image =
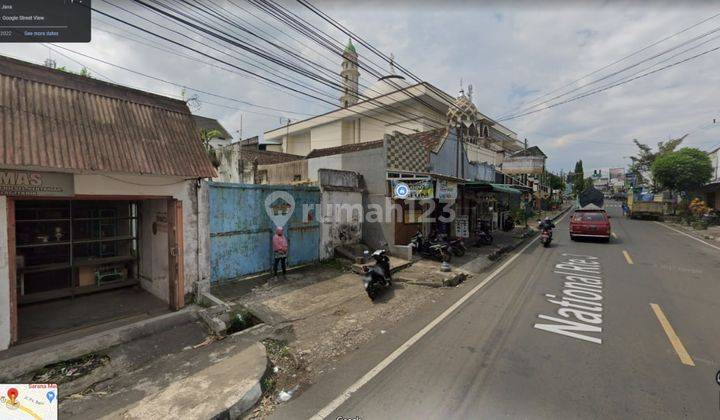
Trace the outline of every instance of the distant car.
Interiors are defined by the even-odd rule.
[[[611,234],[611,225],[607,213],[601,209],[584,209],[582,208],[575,211],[572,216],[570,223],[570,239],[574,240],[579,237],[600,238],[609,241]]]

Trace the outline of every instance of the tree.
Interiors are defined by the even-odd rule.
[[[218,130],[214,130],[200,129],[200,136],[202,143],[205,148],[208,155],[212,163],[216,168],[220,166],[220,162],[214,149],[210,143],[213,139],[222,137],[222,133]]]
[[[654,181],[659,185],[669,190],[677,192],[690,192],[699,190],[705,183],[709,182],[712,177],[713,169],[711,161],[708,155],[699,149],[686,147],[677,151],[667,152],[655,159],[651,167]]]
[[[579,160],[576,164],[573,179],[573,195],[577,197],[585,188],[585,182],[583,164],[582,160]]]
[[[642,183],[649,180],[643,180],[642,172],[650,171],[653,164],[656,159],[663,155],[674,151],[682,142],[686,138],[688,134],[686,134],[679,138],[669,140],[666,142],[658,142],[658,148],[657,152],[653,152],[652,148],[646,144],[640,143],[637,139],[633,139],[634,144],[638,147],[639,151],[637,156],[631,156],[632,163],[630,166],[630,172],[634,173],[639,183]]]

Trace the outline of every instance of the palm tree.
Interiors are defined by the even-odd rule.
[[[210,142],[214,139],[222,137],[222,133],[218,130],[212,129],[214,130],[200,129],[200,135],[202,143],[205,148],[208,155],[212,163],[216,168],[220,166],[220,161],[215,151]]]

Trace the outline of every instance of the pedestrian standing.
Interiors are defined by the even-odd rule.
[[[287,239],[284,235],[284,231],[282,227],[277,227],[275,234],[272,239],[272,244],[274,260],[273,269],[273,273],[277,278],[278,264],[280,262],[282,269],[282,273],[284,277],[286,273],[286,261],[288,249],[288,243]]]

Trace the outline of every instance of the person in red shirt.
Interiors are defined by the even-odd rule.
[[[281,263],[283,277],[286,273],[286,261],[288,249],[288,243],[287,239],[284,235],[284,231],[282,227],[277,227],[272,239],[273,256],[274,256],[273,272],[274,276],[277,276],[278,267],[278,263]]]

